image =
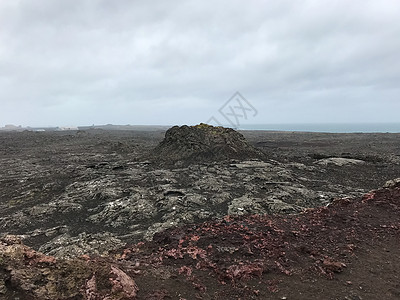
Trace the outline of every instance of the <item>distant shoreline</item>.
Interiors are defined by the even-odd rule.
[[[400,133],[400,123],[308,123],[295,123],[291,124],[242,124],[238,127],[234,127],[229,125],[222,125],[225,127],[229,127],[241,131],[265,131],[288,132],[302,132],[325,133]],[[64,131],[101,130],[152,131],[165,131],[175,125],[118,125],[108,124],[106,125],[76,126],[64,127],[26,127],[10,125],[6,125],[5,127],[0,127],[0,132],[9,132],[34,131],[38,132],[49,131]]]
[[[238,130],[249,130],[272,131],[300,132],[341,133],[400,133],[400,123],[316,123],[304,124],[306,123],[298,124],[244,124],[239,126]]]

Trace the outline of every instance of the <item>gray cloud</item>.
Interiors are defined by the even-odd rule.
[[[250,123],[305,122],[398,122],[400,66],[400,2],[394,1],[216,1],[211,2],[189,1],[78,1],[23,0],[0,2],[0,126],[9,123],[28,125],[61,125],[103,123],[158,124],[195,123],[207,120],[238,89],[260,112]]]

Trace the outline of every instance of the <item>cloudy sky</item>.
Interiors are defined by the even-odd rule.
[[[212,115],[217,119],[222,118],[219,109],[238,90],[258,112],[256,116],[249,114],[245,123],[377,122],[400,122],[400,0],[345,0],[341,1],[305,0],[266,0],[230,1],[154,0],[150,1],[122,0],[117,1],[101,0],[0,0],[0,126],[11,124],[27,126],[112,124],[192,124],[207,121]]]

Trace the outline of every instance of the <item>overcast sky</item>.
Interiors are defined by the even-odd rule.
[[[238,90],[258,112],[256,116],[250,113],[244,123],[357,122],[400,122],[400,0],[288,1],[241,1],[208,1],[174,0],[146,1],[124,0],[115,1],[81,0],[0,0],[0,126],[11,124],[27,126],[112,124],[193,124],[207,121],[211,116],[221,119],[219,109]]]

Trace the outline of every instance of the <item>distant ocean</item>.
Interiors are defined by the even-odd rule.
[[[237,129],[242,130],[258,130],[281,131],[289,131],[312,132],[344,133],[352,133],[356,132],[365,133],[371,133],[375,132],[380,133],[400,133],[400,123],[319,123],[311,123],[309,124],[303,123],[301,124],[244,124],[240,125]]]

